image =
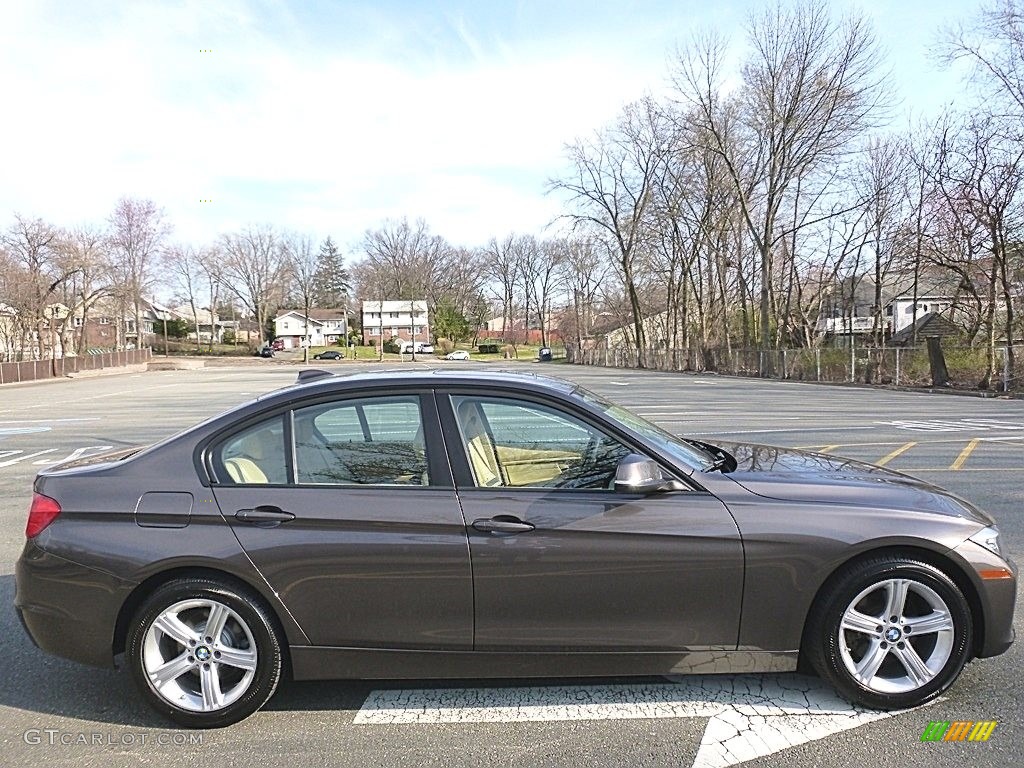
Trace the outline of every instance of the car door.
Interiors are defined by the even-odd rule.
[[[526,397],[495,397],[455,391],[439,398],[470,543],[476,612],[475,643],[476,650],[584,651],[637,651],[731,649],[736,648],[743,576],[743,554],[738,530],[729,512],[717,498],[699,489],[644,495],[615,492],[614,477],[618,460],[637,449],[582,416],[552,403]]]
[[[444,453],[432,447],[441,444],[433,397],[410,391],[403,394],[342,396],[304,404],[263,418],[221,438],[208,452],[214,496],[244,549],[315,645],[350,647],[466,650],[472,646],[472,586],[467,535]]]

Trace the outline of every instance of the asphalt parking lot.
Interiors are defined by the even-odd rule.
[[[925,709],[893,715],[840,710],[813,679],[790,676],[577,681],[392,685],[344,682],[285,684],[262,712],[229,729],[198,734],[171,729],[147,710],[125,673],[92,669],[47,656],[31,646],[13,611],[13,566],[22,545],[33,474],[44,465],[105,448],[152,442],[237,403],[295,381],[294,366],[252,366],[131,374],[2,388],[0,403],[0,647],[5,671],[0,679],[0,734],[4,766],[265,765],[385,766],[570,765],[715,766],[779,749],[749,765],[844,766],[853,764],[1002,766],[1015,763],[1016,740],[1024,733],[1024,675],[1019,644],[1003,657],[972,663],[946,697]],[[809,448],[885,465],[943,485],[996,515],[1011,553],[1024,553],[1024,402],[726,378],[522,363],[517,368],[573,379],[679,434]],[[921,743],[921,734],[929,721],[998,721],[987,743]],[[728,754],[714,749],[713,733],[733,734],[748,728],[755,734],[742,750]]]

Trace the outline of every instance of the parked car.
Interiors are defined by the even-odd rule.
[[[449,353],[443,358],[446,360],[469,360],[470,356],[469,352],[465,350],[456,350]]]
[[[344,358],[344,353],[337,350],[326,350],[314,355],[314,359],[321,360],[338,360]]]
[[[274,352],[271,346],[264,346],[253,353],[255,357],[256,356],[264,358],[270,358],[274,357]]]
[[[693,671],[760,673],[796,669],[800,658],[861,707],[892,709],[917,706],[943,694],[970,658],[1000,655],[1012,644],[1016,575],[992,518],[967,501],[902,473],[827,455],[747,444],[716,444],[680,438],[573,384],[542,376],[498,372],[416,371],[338,375],[304,371],[300,383],[258,398],[148,448],[121,450],[41,470],[36,478],[23,552],[17,564],[15,604],[24,626],[40,649],[81,662],[108,667],[123,658],[144,697],[158,712],[185,727],[217,727],[236,722],[260,708],[273,693],[286,665],[294,679],[661,675]],[[59,687],[67,679],[54,669],[44,684]]]
[[[274,351],[285,351],[285,343],[284,339],[280,338],[275,338],[272,343],[271,346]]]

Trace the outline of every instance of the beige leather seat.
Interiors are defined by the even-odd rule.
[[[269,482],[266,476],[263,472],[253,460],[241,457],[234,457],[224,461],[225,467],[229,475],[234,482],[240,484],[266,484]]]
[[[270,482],[265,472],[260,466],[259,462],[266,458],[268,446],[273,445],[278,439],[270,430],[264,429],[245,436],[237,445],[238,455],[224,460],[225,468],[233,481],[240,484],[266,484]]]
[[[494,445],[484,423],[479,404],[468,400],[460,403],[457,414],[477,486],[493,487],[503,485]]]

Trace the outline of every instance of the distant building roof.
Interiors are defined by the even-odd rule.
[[[330,320],[344,320],[346,317],[346,311],[341,308],[311,308],[309,314],[309,320],[313,323],[321,324],[325,321]],[[303,318],[304,312],[298,309],[280,310],[275,318],[275,321],[289,315],[293,315],[298,318]]]
[[[409,311],[411,306],[418,312],[423,313],[427,312],[427,302],[424,298],[419,300],[390,300],[378,301],[364,300],[362,303],[362,312],[378,312],[383,311],[396,312]]]
[[[311,308],[308,316],[312,319],[321,320],[346,319],[346,310],[343,308]]]
[[[956,325],[944,317],[934,312],[929,312],[919,317],[916,322],[902,329],[892,336],[889,343],[894,346],[904,346],[913,342],[915,336],[920,339],[931,337],[945,337],[958,335],[960,332]]]

